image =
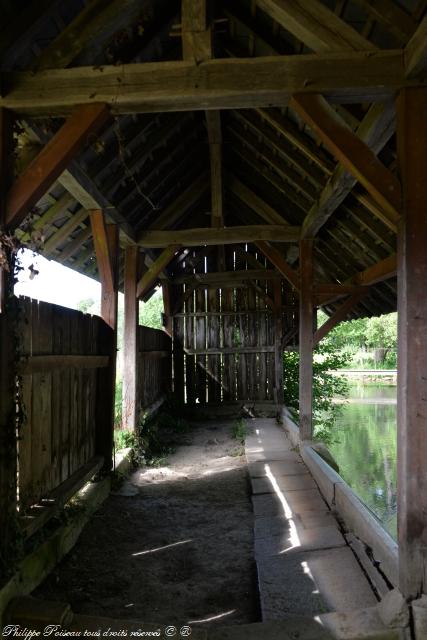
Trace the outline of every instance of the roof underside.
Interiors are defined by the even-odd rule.
[[[211,206],[209,145],[205,111],[115,115],[92,139],[31,213],[31,240],[39,244],[41,254],[93,278],[98,278],[88,211],[76,199],[69,175],[100,195],[107,217],[114,210],[114,221],[122,220],[122,245],[129,231],[136,236],[145,229],[210,227]],[[223,213],[225,226],[266,223],[254,201],[262,201],[281,216],[286,224],[301,226],[337,167],[337,161],[295,111],[289,107],[221,110],[222,146]],[[396,251],[396,223],[386,217],[360,184],[356,183],[319,231],[315,241],[315,272],[317,281],[343,283]],[[99,30],[87,46],[83,46],[68,67],[182,59],[180,2],[173,0],[147,0],[140,3],[124,3],[123,11]],[[216,3],[213,19],[213,52],[215,58],[264,56],[312,53],[304,44],[250,0],[225,0]],[[38,16],[7,45],[19,15],[22,25],[35,4],[17,0],[1,3],[10,10],[11,21],[0,35],[3,71],[37,69],[58,37],[90,3],[79,0],[67,0],[39,3]],[[424,16],[426,3],[416,0],[380,2],[389,8],[382,13],[371,0],[323,0],[321,2],[378,49],[399,49],[406,45]],[[62,118],[20,120],[18,133],[19,171],[62,124]],[[385,313],[396,309],[396,282],[393,278],[371,286],[370,291],[352,310],[348,317]],[[378,157],[394,174],[396,170],[396,142],[392,123],[385,132]],[[371,106],[367,104],[333,105],[340,115],[355,132]],[[298,267],[298,245],[276,245],[294,267]],[[30,241],[27,227],[20,227],[24,241]],[[149,258],[155,258],[159,250],[149,250]],[[335,308],[334,302],[324,309],[330,314]],[[174,261],[167,268],[173,274]]]

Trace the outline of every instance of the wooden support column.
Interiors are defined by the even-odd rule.
[[[164,311],[163,316],[163,327],[166,333],[172,338],[173,322],[173,317],[172,298],[171,285],[168,280],[161,280],[162,291]]]
[[[14,527],[16,520],[17,464],[16,413],[14,396],[15,392],[14,335],[14,320],[10,313],[14,305],[14,299],[10,296],[13,279],[6,270],[0,269],[0,291],[1,295],[0,324],[0,575],[4,575],[6,570],[11,568],[14,559],[12,555],[13,549],[13,542],[16,538],[16,531]],[[12,130],[12,120],[10,112],[0,108],[0,231],[4,229],[5,213],[5,201],[4,194],[12,176],[13,141]]]
[[[424,159],[427,147],[427,88],[412,88],[402,90],[397,100],[398,146],[398,160],[402,184],[403,214],[399,230],[398,257],[398,482],[399,587],[405,597],[411,599],[427,592],[427,475],[426,471],[427,449],[427,335],[427,188]]]
[[[313,251],[313,239],[302,239],[300,243],[300,296],[299,341],[300,358],[299,373],[299,419],[301,438],[306,441],[312,439],[312,429],[313,365]]]
[[[125,300],[124,317],[124,346],[123,369],[123,391],[122,424],[123,428],[134,430],[136,429],[138,420],[138,373],[137,369],[138,351],[138,320],[139,302],[136,295],[138,278],[138,247],[134,246],[126,247],[125,258],[124,291]]]
[[[282,280],[273,280],[274,304],[274,332],[275,354],[275,383],[274,398],[278,411],[280,411],[283,404],[283,332],[282,309]]]

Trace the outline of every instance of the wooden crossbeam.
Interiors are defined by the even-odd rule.
[[[138,283],[136,292],[137,298],[141,298],[156,281],[161,273],[171,261],[180,247],[176,245],[172,245],[165,248],[140,279]]]
[[[252,209],[266,222],[270,224],[287,224],[287,221],[274,209],[261,198],[254,193],[250,188],[243,184],[240,180],[233,176],[229,176],[227,183],[228,188],[245,204]]]
[[[364,289],[358,291],[352,295],[344,302],[340,306],[334,313],[314,334],[313,343],[315,347],[332,329],[334,329],[341,321],[345,320],[349,313],[360,301],[368,292],[368,288],[366,286]]]
[[[273,242],[297,242],[300,232],[300,227],[280,225],[252,225],[248,226],[236,226],[219,229],[209,228],[202,228],[171,230],[149,230],[141,232],[138,239],[138,245],[147,248],[162,248],[172,244],[186,246],[204,246],[253,242],[261,240]]]
[[[6,211],[6,223],[9,228],[14,228],[20,225],[31,209],[36,204],[79,151],[87,142],[88,136],[98,130],[107,120],[109,116],[109,110],[104,104],[96,103],[77,108],[60,129],[27,168],[22,175],[17,178],[7,194]]]
[[[354,175],[389,215],[399,217],[401,208],[401,193],[399,181],[381,162],[370,148],[355,134],[351,130],[323,97],[319,95],[306,96],[302,95],[295,95],[291,100],[290,105],[303,119],[329,148],[341,164]]]
[[[427,66],[427,13],[408,43],[404,51],[406,68],[406,74],[408,78],[414,78],[425,70]]]
[[[68,193],[66,193],[55,202],[36,220],[32,223],[31,227],[32,231],[41,230],[50,223],[52,222],[64,212],[74,201],[73,197]],[[21,239],[22,242],[27,242],[30,238],[30,233],[27,232],[22,234]],[[46,243],[44,246],[44,252],[46,249]]]
[[[36,63],[37,70],[60,68],[64,68],[99,35],[105,35],[107,25],[114,25],[114,31],[119,31],[120,25],[124,22],[124,18],[128,21],[139,13],[140,7],[137,2],[123,2],[123,0],[91,0],[77,15],[43,51]]]
[[[373,2],[370,0],[355,0],[355,2],[365,10],[370,17],[381,24],[403,44],[406,43],[416,30],[416,22],[410,14],[390,0],[376,0]]]
[[[255,245],[291,285],[297,290],[299,290],[299,275],[287,262],[281,252],[276,248],[272,246],[267,242],[259,240],[255,242]]]
[[[264,280],[281,279],[280,275],[276,270],[262,269],[250,269],[246,270],[226,271],[203,273],[189,274],[178,276],[171,278],[171,284],[189,284],[193,286],[214,283],[219,281],[223,282],[230,281],[228,282],[251,280]]]
[[[93,238],[98,268],[102,286],[105,290],[110,292],[114,290],[114,277],[112,257],[108,240],[107,229],[104,212],[101,210],[94,210],[90,212],[90,218]]]
[[[0,105],[13,110],[19,114],[31,116],[68,115],[76,104],[91,104],[96,101],[109,104],[113,114],[257,107],[285,106],[294,93],[321,93],[333,101],[371,102],[392,96],[397,89],[406,86],[404,59],[400,50],[382,50],[377,52],[367,51],[330,52],[318,54],[208,60],[199,64],[189,61],[176,61],[83,67],[46,71],[38,73],[21,72],[3,73],[3,82],[8,91],[0,100]],[[427,80],[421,79],[418,84],[425,84]]]
[[[396,254],[392,254],[374,265],[356,274],[347,281],[356,285],[369,286],[396,276],[397,270],[397,258]]]

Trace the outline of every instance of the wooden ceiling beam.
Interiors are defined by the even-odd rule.
[[[78,251],[86,241],[90,238],[92,234],[91,228],[89,225],[87,228],[79,232],[76,237],[69,242],[66,246],[59,254],[55,256],[55,260],[62,263],[66,261]],[[86,260],[88,256],[86,256],[85,259]]]
[[[165,248],[157,258],[152,263],[148,269],[139,280],[137,285],[136,294],[137,298],[141,298],[155,284],[163,270],[164,270],[174,257],[180,247],[177,245],[172,245]]]
[[[357,182],[356,178],[346,170],[343,165],[339,164],[323,189],[318,199],[310,209],[303,223],[303,237],[315,236],[321,228],[349,194]],[[358,137],[371,148],[374,153],[379,153],[394,133],[395,127],[395,116],[394,103],[391,101],[384,104],[378,103],[372,105],[359,126],[357,132]],[[396,225],[396,215],[392,215],[391,223]]]
[[[87,142],[89,136],[100,128],[109,119],[109,109],[102,103],[95,104],[78,107],[25,170],[23,174],[16,179],[8,192],[6,202],[6,225],[10,228],[17,228],[32,209],[60,175],[71,161]]]
[[[406,71],[407,78],[414,78],[425,70],[427,66],[427,15],[425,15],[422,21],[408,43],[404,51]]]
[[[138,239],[138,244],[143,247],[150,248],[161,248],[171,244],[186,246],[203,246],[263,241],[276,242],[295,242],[299,239],[300,227],[280,225],[251,225],[249,226],[236,226],[219,229],[209,228],[201,228],[170,230],[146,230],[141,232]]]
[[[363,271],[356,274],[350,278],[347,282],[357,285],[368,286],[378,283],[396,276],[397,272],[397,258],[396,254],[391,254],[391,255],[368,268]]]
[[[68,207],[74,203],[74,199],[67,191],[55,202],[36,220],[32,223],[31,228],[32,233],[39,230],[42,232],[44,227],[50,223],[51,223],[63,213]],[[28,242],[31,238],[31,234],[25,231],[19,239],[23,242]]]
[[[118,31],[125,17],[128,21],[137,16],[140,10],[139,2],[131,2],[127,0],[91,0],[44,50],[36,61],[36,68],[40,70],[66,67],[98,36],[105,30],[108,25],[114,25],[114,30]]]
[[[319,137],[346,169],[352,173],[391,218],[397,223],[401,212],[401,190],[399,180],[388,168],[384,166],[367,144],[356,135],[351,130],[321,94],[316,96],[294,95],[291,100],[290,105]]]
[[[162,230],[168,227],[172,227],[177,221],[183,217],[190,207],[194,205],[206,192],[209,185],[208,178],[208,174],[203,173],[172,202],[157,218],[150,226],[150,230]]]
[[[256,246],[287,281],[298,291],[300,286],[299,274],[288,264],[285,258],[279,250],[269,244],[269,242],[259,240],[255,242]]]
[[[41,251],[42,255],[46,257],[54,253],[59,244],[65,240],[73,231],[85,221],[89,214],[89,212],[83,208],[77,211],[60,227],[48,239],[43,245]]]
[[[176,61],[81,67],[39,72],[15,72],[3,74],[3,86],[8,89],[0,99],[0,106],[14,110],[20,115],[37,117],[49,115],[68,115],[76,104],[87,105],[96,101],[108,103],[113,114],[150,112],[285,106],[294,93],[321,93],[334,102],[368,102],[385,99],[407,84],[402,50],[382,50],[377,52],[367,51],[349,51],[283,56],[207,60],[196,65],[193,60]],[[426,80],[420,79],[417,84],[425,84]]]
[[[399,40],[401,44],[406,44],[416,29],[417,25],[411,15],[391,0],[376,0],[373,2],[370,0],[353,0],[365,10],[368,15],[384,27]]]
[[[281,275],[276,270],[266,269],[239,269],[241,270],[229,271],[224,271],[204,273],[193,273],[177,276],[170,279],[171,284],[177,285],[186,284],[193,286],[215,283],[219,281],[227,281],[232,282],[236,281],[257,280],[264,280],[281,279]]]
[[[286,0],[256,0],[256,5],[265,12],[277,23],[314,51],[330,51],[353,50],[357,51],[366,50],[374,50],[375,46],[356,31],[347,23],[321,3],[316,0],[294,0],[290,3]]]

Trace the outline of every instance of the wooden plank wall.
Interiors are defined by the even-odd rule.
[[[142,410],[146,409],[164,395],[170,392],[171,388],[172,368],[172,345],[171,338],[163,331],[142,326],[138,326],[138,383],[139,397],[137,400],[137,404]]]
[[[274,281],[270,279],[256,280],[255,287],[248,283],[234,287],[198,286],[187,298],[186,291],[190,285],[181,285],[180,292],[174,291],[175,305],[177,300],[184,299],[183,305],[176,312],[173,319],[174,394],[183,402],[191,403],[248,401],[257,402],[273,402],[275,398],[276,377],[275,356],[277,341],[275,334],[275,313],[272,307],[274,297]],[[175,276],[214,272],[218,271],[218,258],[208,247],[203,250],[192,251],[175,272]],[[265,258],[253,251],[239,249],[225,246],[225,267],[227,271],[254,269],[254,260],[258,261],[258,268],[266,265]],[[278,326],[288,327],[292,315],[282,303],[287,294],[283,283],[279,286],[282,294],[281,322]]]
[[[37,502],[76,472],[97,454],[96,429],[96,404],[99,368],[84,357],[75,365],[66,364],[58,365],[61,359],[57,359],[55,365],[47,363],[31,373],[28,364],[32,358],[39,356],[108,356],[108,345],[105,340],[106,325],[101,318],[47,303],[21,297],[19,301],[22,339],[20,354],[23,362],[22,375],[22,397],[26,418],[20,430],[18,446],[18,480],[20,504],[24,509]],[[109,334],[113,340],[113,331],[108,327]],[[102,333],[103,338],[101,347],[99,338]]]

